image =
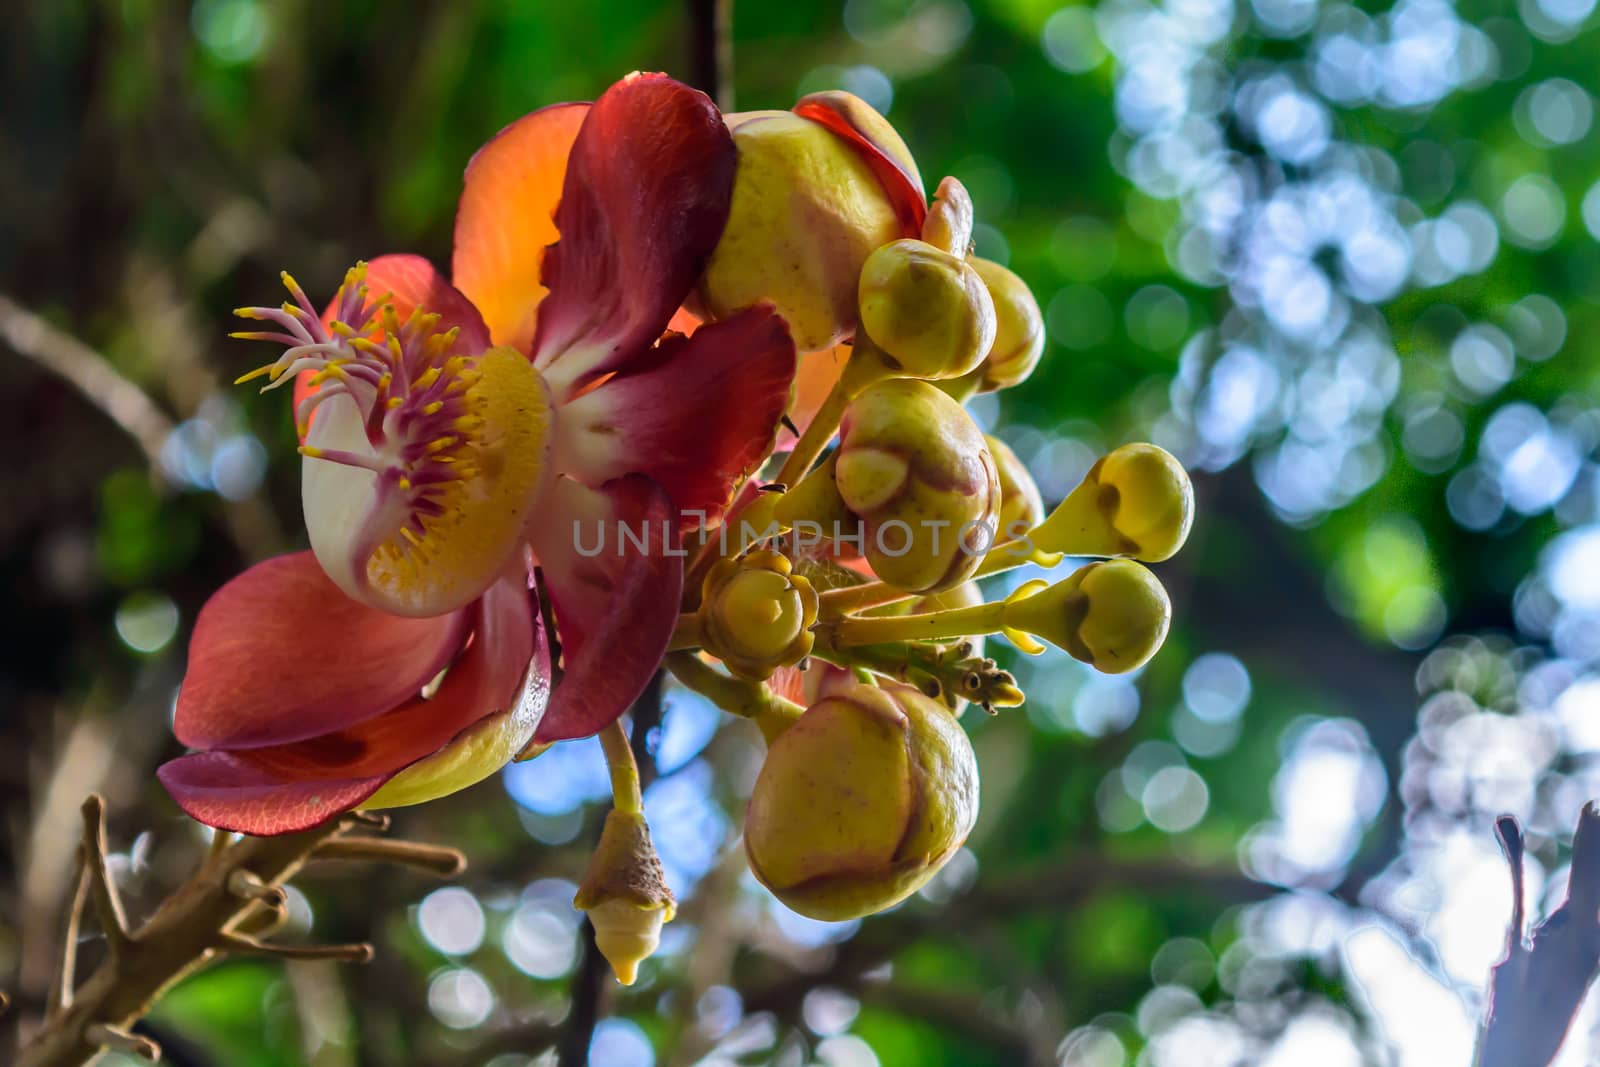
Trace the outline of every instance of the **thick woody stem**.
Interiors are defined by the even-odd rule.
[[[374,850],[366,839],[346,837],[351,830],[374,828],[387,820],[351,815],[302,833],[273,837],[249,837],[213,849],[191,878],[170,895],[144,924],[130,931],[115,889],[106,873],[102,803],[95,797],[85,804],[84,850],[88,895],[113,947],[93,973],[64,1000],[22,1051],[16,1067],[74,1067],[90,1062],[104,1047],[149,1057],[160,1054],[153,1044],[128,1030],[168,987],[222,954],[236,952],[296,958],[356,960],[370,957],[369,945],[290,947],[265,944],[240,929],[264,918],[270,921],[283,884],[310,860],[331,853],[347,858],[394,860],[396,851],[409,856],[408,843],[380,842],[398,848]]]

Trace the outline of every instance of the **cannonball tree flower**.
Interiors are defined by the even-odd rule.
[[[716,247],[728,214],[736,152],[709,98],[661,75],[630,75],[592,104],[557,105],[525,116],[488,143],[469,164],[455,226],[454,285],[417,256],[384,256],[352,271],[323,315],[287,275],[293,303],[243,312],[266,326],[246,336],[286,346],[264,373],[272,386],[295,380],[303,459],[303,507],[313,550],[264,561],[220,589],[198,617],[173,729],[194,752],[161,767],[161,780],[185,812],[213,827],[266,835],[308,828],[350,808],[423,802],[483,779],[530,745],[592,734],[614,721],[645,687],[677,623],[684,568],[672,550],[683,527],[721,515],[736,483],[769,453],[793,382],[795,351],[785,322],[764,304],[685,334],[665,331]],[[562,681],[551,690],[550,638],[558,640]],[[544,632],[539,585],[551,604],[557,634]]]

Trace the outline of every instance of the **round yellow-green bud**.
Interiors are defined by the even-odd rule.
[[[1149,562],[1160,562],[1173,556],[1186,541],[1194,518],[1194,492],[1187,472],[1173,456],[1155,445],[1139,443],[1122,446],[1097,461],[1078,486],[1029,537],[1035,548],[1045,552],[1078,555],[1126,556]]]
[[[961,846],[975,822],[978,806],[978,769],[968,738],[949,708],[908,686],[859,684],[817,702],[773,742],[753,790],[745,827],[746,850],[753,874],[791,909],[818,920],[841,921],[878,912],[904,899],[930,879]]]
[[[734,675],[764,682],[778,668],[797,662],[809,654],[814,642],[810,627],[817,621],[818,596],[807,579],[793,572],[790,560],[779,552],[753,551],[738,559],[723,559],[713,566],[705,579],[699,615],[704,649],[721,659]]]
[[[993,346],[997,326],[994,304],[981,276],[966,260],[918,239],[901,239],[878,248],[866,260],[860,273],[858,295],[861,329],[908,376],[928,379],[957,378],[976,368]]]
[[[1005,442],[991,435],[985,435],[985,440],[996,465],[1001,493],[997,540],[1003,541],[1021,538],[1043,520],[1044,512],[1041,494],[1028,469]]]
[[[786,320],[799,351],[826,349],[850,336],[856,326],[856,288],[862,265],[874,249],[902,235],[902,225],[894,204],[860,151],[824,126],[785,110],[726,116],[738,155],[728,220],[695,293],[694,309],[715,320],[727,317],[762,301],[771,302]]]
[[[1132,560],[1121,559],[1088,564],[1057,584],[1029,583],[1007,599],[1004,612],[1005,635],[1026,652],[1043,649],[1027,635],[1041,637],[1106,674],[1126,673],[1145,664],[1162,645],[1171,623],[1171,603],[1163,586],[1151,572]]]
[[[965,258],[969,253],[972,245],[975,214],[971,199],[963,184],[951,175],[942,180],[924,221],[921,234],[922,240],[941,250]]]
[[[912,379],[893,379],[870,386],[849,405],[841,421],[840,443],[833,460],[833,477],[840,500],[862,522],[863,552],[877,577],[905,592],[934,592],[955,586],[971,577],[994,540],[1001,496],[997,470],[980,431],[960,405],[929,383]]]
[[[595,930],[596,944],[622,985],[631,985],[636,980],[638,965],[658,948],[662,926],[674,917],[676,901],[664,881],[663,871],[642,813],[613,810],[607,815],[600,840],[574,900],[574,907],[587,912]]]
[[[977,391],[988,392],[1009,388],[1027,379],[1038,364],[1044,350],[1045,336],[1043,316],[1037,301],[1026,283],[1008,268],[989,260],[974,256],[967,260],[985,284],[995,310],[996,328],[994,339],[978,371]]]

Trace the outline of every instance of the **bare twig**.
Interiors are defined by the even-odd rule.
[[[412,868],[438,877],[447,878],[460,874],[466,867],[466,856],[456,849],[411,841],[341,837],[326,842],[315,854],[315,860],[340,860],[387,863]]]
[[[363,963],[371,962],[374,953],[373,946],[366,943],[323,945],[282,945],[263,942],[242,934],[227,933],[219,936],[214,944],[217,950],[236,955],[293,960],[327,960]]]
[[[161,1057],[161,1050],[159,1045],[149,1039],[106,1024],[94,1024],[87,1029],[86,1038],[97,1046],[134,1055],[151,1062],[157,1062]]]
[[[71,383],[80,393],[134,439],[145,453],[153,470],[160,474],[162,446],[174,427],[172,421],[141,388],[117,372],[106,357],[0,293],[0,336],[13,350]]]
[[[1513,892],[1512,918],[1507,933],[1506,956],[1492,971],[1489,1003],[1480,1034],[1477,1067],[1540,1067],[1554,1060],[1591,983],[1600,971],[1600,807],[1592,802],[1584,807],[1574,836],[1567,899],[1526,937],[1522,865],[1525,844],[1517,820],[1507,815],[1496,820],[1495,829],[1510,869]]]
[[[128,926],[121,898],[107,864],[104,799],[95,793],[83,803],[83,863],[88,882],[90,899],[112,956],[116,956],[123,952],[129,940]]]
[[[62,958],[57,982],[52,986],[46,1012],[46,1016],[52,1016],[70,1004],[76,983],[76,968],[83,913],[88,904],[90,873],[80,848],[78,869],[73,896],[66,913],[62,935]]]

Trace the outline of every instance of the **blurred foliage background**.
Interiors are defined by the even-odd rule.
[[[299,880],[295,923],[325,939],[376,941],[374,965],[231,963],[183,983],[149,1020],[176,1065],[544,1065],[556,1043],[605,1067],[726,1064],[1410,1067],[1467,1064],[1488,967],[1502,950],[1511,892],[1488,822],[1511,811],[1530,829],[1533,906],[1560,894],[1577,809],[1600,789],[1600,139],[1595,136],[1595,0],[1102,0],[854,0],[737,6],[733,26],[737,106],[787,107],[799,93],[842,86],[894,120],[930,178],[957,174],[979,206],[979,251],[1020,271],[1046,307],[1052,345],[1027,385],[976,407],[1058,499],[1109,446],[1146,437],[1178,453],[1196,473],[1201,512],[1189,550],[1159,569],[1177,604],[1169,647],[1135,679],[1098,677],[1062,655],[1010,662],[1032,698],[1022,711],[966,718],[984,770],[983,816],[967,848],[926,891],[888,915],[835,927],[797,918],[747,875],[737,827],[761,752],[755,731],[669,689],[646,805],[683,911],[637,987],[622,992],[601,971],[569,902],[606,806],[605,774],[594,742],[570,743],[452,800],[400,815],[406,834],[463,847],[474,866],[457,886],[319,870]],[[325,294],[355,258],[408,249],[447,263],[458,177],[476,145],[534,106],[590,97],[635,67],[686,74],[686,13],[670,0],[416,2],[267,0],[12,0],[0,31],[0,384],[12,412],[1,427],[0,792],[0,984],[21,997],[7,1028],[36,1017],[52,978],[83,793],[110,795],[117,869],[137,910],[157,900],[191,865],[202,840],[155,784],[188,629],[207,594],[254,559],[298,546],[298,466],[285,401],[226,384],[260,357],[226,338],[231,307],[273,299],[282,267]],[[1586,1006],[1563,1064],[1581,1064],[1600,1014]]]

